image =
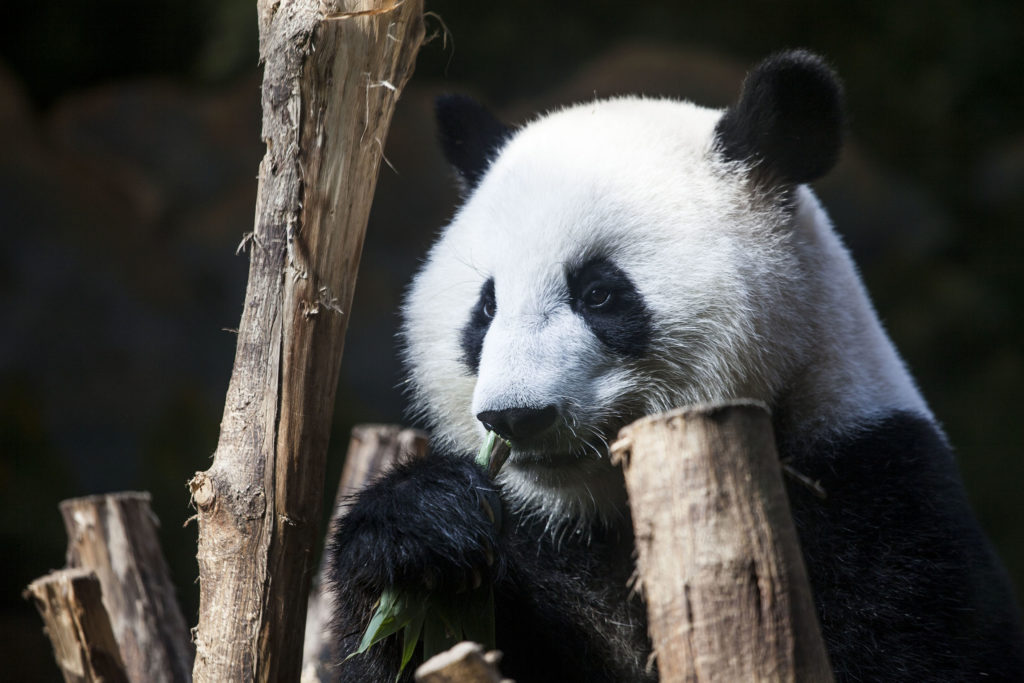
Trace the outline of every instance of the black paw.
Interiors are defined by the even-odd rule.
[[[344,518],[334,531],[329,548],[332,579],[341,591],[354,589],[375,592],[391,587],[415,591],[436,590],[459,592],[492,580],[502,566],[498,548],[501,508],[497,490],[482,469],[468,459],[433,455],[400,465],[358,495]]]

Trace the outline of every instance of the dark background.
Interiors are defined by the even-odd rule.
[[[6,6],[0,33],[0,553],[4,559],[0,595],[0,646],[10,680],[51,680],[58,677],[37,617],[19,593],[30,580],[63,564],[64,535],[55,504],[64,497],[122,489],[150,490],[162,525],[163,541],[190,623],[196,615],[195,527],[182,528],[190,513],[185,481],[210,463],[233,356],[248,261],[234,250],[252,224],[260,144],[255,3],[250,0],[98,0],[89,3],[55,0]],[[847,83],[851,136],[839,167],[816,187],[856,257],[883,319],[956,447],[974,505],[1020,588],[1024,586],[1024,423],[1017,399],[1024,379],[1022,233],[1024,199],[1024,5],[1019,0],[826,3],[814,2],[544,2],[489,3],[428,1],[430,29],[451,31],[426,45],[397,111],[380,180],[347,342],[330,456],[333,483],[353,422],[401,420],[402,401],[392,339],[402,289],[456,200],[433,142],[430,100],[443,90],[475,93],[513,123],[557,104],[622,92],[683,96],[717,107],[730,102],[748,66],[774,49],[803,45],[826,55]]]

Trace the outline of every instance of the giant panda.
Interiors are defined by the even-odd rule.
[[[754,397],[770,406],[780,456],[827,491],[824,500],[797,484],[788,493],[830,659],[838,681],[1024,680],[1024,639],[1012,590],[968,506],[948,442],[877,318],[853,263],[808,184],[826,174],[838,159],[844,123],[841,85],[820,57],[792,50],[766,59],[748,74],[737,102],[723,111],[674,100],[631,97],[583,102],[511,130],[467,97],[447,96],[436,103],[441,145],[462,186],[464,202],[431,250],[407,295],[402,333],[413,403],[432,424],[435,454],[399,466],[360,494],[333,533],[329,550],[338,679],[344,681],[394,681],[400,655],[396,637],[349,659],[384,588],[456,592],[483,583],[493,585],[502,673],[519,681],[657,681],[641,596],[631,588],[634,560],[633,531],[621,472],[609,462],[608,446],[622,426],[645,414],[695,403]],[[494,481],[471,458],[489,428],[511,442],[511,456]]]

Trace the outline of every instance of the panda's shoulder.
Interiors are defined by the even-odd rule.
[[[909,478],[917,483],[917,489],[959,484],[955,471],[954,455],[944,434],[933,418],[912,410],[892,410],[818,432],[813,438],[782,436],[779,445],[781,458],[807,474],[829,483],[836,493],[851,493],[858,490],[875,491],[888,480],[895,487]]]
[[[939,425],[931,417],[912,411],[893,411],[830,436],[804,443],[794,440],[780,442],[780,456],[794,475],[787,477],[790,502],[806,556],[816,557],[824,566],[833,563],[838,576],[859,571],[884,575],[916,575],[914,568],[938,548],[965,561],[927,572],[934,578],[949,570],[948,582],[963,581],[983,563],[988,554],[987,544],[970,507],[953,452]],[[817,491],[800,482],[813,481],[818,487]],[[865,553],[863,549],[878,549],[881,555]]]

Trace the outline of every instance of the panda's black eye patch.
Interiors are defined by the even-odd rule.
[[[496,313],[495,283],[493,278],[489,278],[482,286],[477,302],[471,310],[469,319],[462,329],[461,333],[460,344],[463,354],[461,360],[473,374],[478,372],[483,342],[492,320]]]
[[[638,357],[646,351],[652,333],[650,312],[638,290],[626,273],[606,258],[596,258],[568,271],[567,278],[571,309],[582,317],[598,339],[609,348],[625,356]]]

